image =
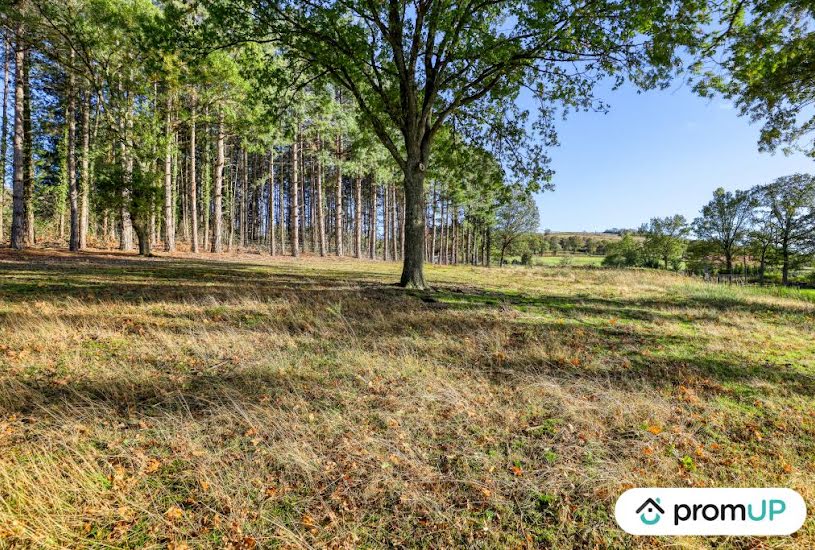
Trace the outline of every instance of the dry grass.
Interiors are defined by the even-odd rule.
[[[612,505],[621,491],[632,486],[790,486],[803,494],[811,510],[815,501],[815,303],[742,289],[707,286],[664,273],[551,268],[531,269],[430,268],[434,292],[412,293],[390,286],[398,271],[396,264],[310,259],[296,262],[259,256],[143,259],[98,253],[78,256],[40,251],[17,255],[3,249],[0,262],[0,546],[62,548],[309,547],[660,547],[677,540],[632,538],[615,528]],[[688,539],[680,541],[687,548],[814,547],[815,523],[811,518],[793,539]]]

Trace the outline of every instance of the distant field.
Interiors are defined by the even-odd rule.
[[[557,256],[535,256],[533,260],[535,265],[552,266],[562,266],[564,261],[569,265],[576,266],[600,266],[603,260],[603,256],[574,255],[570,256],[559,255]]]
[[[622,239],[619,235],[608,233],[577,232],[556,232],[552,231],[546,236],[554,236],[566,238],[573,236],[583,239],[590,238],[600,240],[616,241]]]
[[[688,549],[815,548],[815,304],[800,298],[807,293],[708,284],[668,272],[594,269],[427,267],[433,291],[413,292],[393,287],[401,266],[394,263],[308,258],[297,261],[256,255],[140,258],[114,253],[13,252],[0,249],[0,548],[403,548],[652,549],[669,545]],[[615,498],[626,489],[637,486],[789,487],[801,492],[811,512],[802,530],[789,539],[695,538],[663,540],[625,535],[613,522]]]

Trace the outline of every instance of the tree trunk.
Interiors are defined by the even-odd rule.
[[[239,234],[240,242],[240,249],[245,249],[247,242],[247,217],[248,197],[249,175],[248,151],[244,148],[242,152],[242,175],[240,199],[239,218],[239,222],[240,230]]]
[[[25,73],[24,67],[26,60],[24,47],[21,43],[22,30],[20,25],[17,31],[17,40],[15,46],[15,79],[13,154],[13,208],[11,234],[11,246],[15,249],[23,249],[26,245],[25,229],[26,231],[25,184],[24,125],[23,121],[24,111],[24,92],[23,81]]]
[[[82,147],[80,165],[80,214],[79,247],[80,250],[86,249],[88,245],[87,241],[89,228],[89,203],[91,178],[90,169],[90,140],[91,132],[90,127],[91,93],[85,92],[82,104]]]
[[[305,144],[302,134],[299,134],[298,158],[300,179],[299,177],[299,198],[299,220],[300,224],[299,231],[300,243],[303,252],[308,252],[307,230],[306,225],[307,215],[305,193],[305,182],[306,178],[305,161]]]
[[[435,257],[436,239],[436,231],[437,203],[436,183],[434,180],[431,196],[431,206],[432,210],[431,223],[431,235],[430,252],[428,260],[431,264],[436,263]]]
[[[782,285],[786,286],[788,284],[789,268],[789,241],[787,236],[785,235],[782,241]]]
[[[267,216],[268,223],[267,236],[270,248],[270,253],[273,257],[277,254],[276,245],[275,222],[275,152],[273,146],[270,151],[269,164],[269,178],[268,193]]]
[[[299,133],[299,123],[298,130],[291,148],[292,166],[292,177],[290,193],[291,225],[291,229],[290,233],[292,236],[291,242],[292,256],[296,258],[300,256],[299,231],[300,216],[299,207],[299,191],[298,187],[299,183],[299,157],[298,150],[300,134]]]
[[[74,76],[71,68],[68,71],[66,116],[68,128],[67,151],[67,164],[70,217],[70,231],[69,250],[78,251],[80,247],[79,191],[76,170],[76,93],[74,87]],[[72,49],[70,58],[72,66],[74,55]]]
[[[151,243],[147,228],[143,225],[143,221],[135,218],[133,220],[133,230],[136,234],[139,248],[139,254],[148,257],[152,255]]]
[[[355,241],[354,242],[354,258],[361,258],[362,238],[362,180],[361,176],[356,176],[354,183],[354,191],[355,195],[354,202],[355,211],[354,218]]]
[[[370,178],[370,199],[369,203],[370,207],[369,212],[369,257],[372,261],[376,256],[377,220],[377,216],[376,212],[377,206],[377,187],[373,173]]]
[[[390,210],[389,206],[390,198],[389,186],[387,184],[382,187],[383,203],[383,260],[387,262],[390,249]]]
[[[406,228],[405,251],[403,262],[403,269],[400,281],[400,286],[422,289],[427,287],[423,272],[425,229],[425,193],[424,189],[425,167],[418,154],[408,155],[407,169],[405,175],[405,224]]]
[[[26,245],[31,246],[36,243],[34,215],[34,182],[35,175],[33,157],[31,106],[30,79],[30,50],[26,46],[23,52],[24,57],[22,81],[23,91],[23,148],[24,196],[23,205],[25,213],[24,238]]]
[[[278,188],[278,200],[279,204],[278,217],[278,227],[280,238],[280,254],[284,256],[286,252],[285,245],[286,224],[285,205],[285,193],[284,182],[285,178],[281,176],[280,182]]]
[[[5,242],[5,221],[4,217],[6,188],[5,185],[8,133],[7,134],[8,114],[8,100],[10,80],[9,81],[10,58],[10,43],[3,38],[3,64],[4,68],[3,87],[2,120],[2,125],[0,141],[0,243]]]
[[[319,253],[321,257],[325,257],[327,248],[326,237],[324,213],[323,182],[322,166],[319,157],[321,151],[322,143],[319,137],[317,139],[317,156],[314,167],[314,174],[316,181],[316,200],[315,209],[316,211],[319,246]]]
[[[730,251],[725,251],[726,266],[727,272],[728,274],[732,274],[732,255]],[[667,267],[667,263],[666,261],[666,265]]]
[[[191,224],[191,250],[194,254],[199,252],[197,193],[196,140],[196,98],[194,92],[191,98],[191,111],[190,128],[189,151],[189,205]]]
[[[225,159],[224,134],[224,116],[222,110],[219,109],[218,120],[216,150],[216,161],[214,178],[213,221],[213,230],[211,252],[220,254],[223,250],[222,240],[223,226],[223,180]]]
[[[336,141],[337,167],[336,171],[335,208],[335,248],[337,256],[343,256],[343,210],[342,187],[342,169],[340,164],[342,157],[342,137],[338,135]]]
[[[399,244],[397,240],[398,226],[397,194],[396,191],[395,186],[390,186],[391,194],[391,236],[392,258],[394,261],[398,261],[398,248]]]

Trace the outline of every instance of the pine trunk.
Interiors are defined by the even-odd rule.
[[[355,211],[354,220],[355,238],[354,245],[355,243],[354,256],[356,258],[361,258],[362,242],[362,177],[356,176],[354,183],[355,196],[354,201]]]
[[[80,247],[79,191],[76,170],[76,95],[74,87],[74,76],[72,70],[69,68],[67,86],[67,102],[66,115],[68,128],[67,151],[67,164],[70,217],[70,231],[69,250],[78,251]],[[72,49],[70,58],[72,66],[74,55]]]
[[[80,250],[86,249],[88,245],[89,217],[90,183],[91,185],[90,160],[90,139],[91,133],[90,124],[91,96],[89,92],[85,92],[82,107],[82,147],[80,165],[80,222],[79,245]]]
[[[216,150],[216,161],[214,178],[213,221],[213,230],[211,251],[219,254],[223,252],[222,238],[223,230],[223,191],[225,155],[224,117],[223,112],[219,109],[218,120]]]
[[[2,125],[0,141],[0,243],[5,242],[5,220],[4,215],[6,190],[5,185],[7,150],[8,99],[10,82],[9,80],[10,58],[10,43],[3,38],[3,64],[4,68],[3,87],[2,120]]]
[[[191,223],[191,251],[197,254],[199,250],[198,243],[197,188],[196,151],[196,99],[193,94],[191,101],[190,138],[189,139],[189,212]]]
[[[23,46],[20,42],[22,30],[18,28],[17,42],[15,46],[15,79],[13,154],[13,206],[11,236],[11,246],[15,249],[23,249],[26,245],[25,229],[26,231],[25,184],[24,125],[23,121],[24,111],[24,93],[23,80],[25,72],[24,67],[26,59]]]
[[[290,189],[290,197],[291,241],[292,256],[296,258],[300,256],[299,232],[300,215],[299,208],[299,155],[298,151],[299,141],[299,124],[298,131],[291,149],[292,171],[292,179]]]

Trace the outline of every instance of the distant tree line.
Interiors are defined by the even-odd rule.
[[[603,264],[615,267],[648,267],[678,270],[683,269],[694,274],[751,274],[764,283],[770,272],[778,272],[780,282],[788,285],[791,281],[791,274],[805,267],[811,267],[815,256],[815,177],[804,173],[779,178],[769,184],[757,186],[749,190],[730,192],[720,188],[714,192],[712,200],[702,207],[699,216],[690,222],[680,215],[663,218],[653,218],[638,231],[644,238],[638,241],[630,233],[608,247]]]

